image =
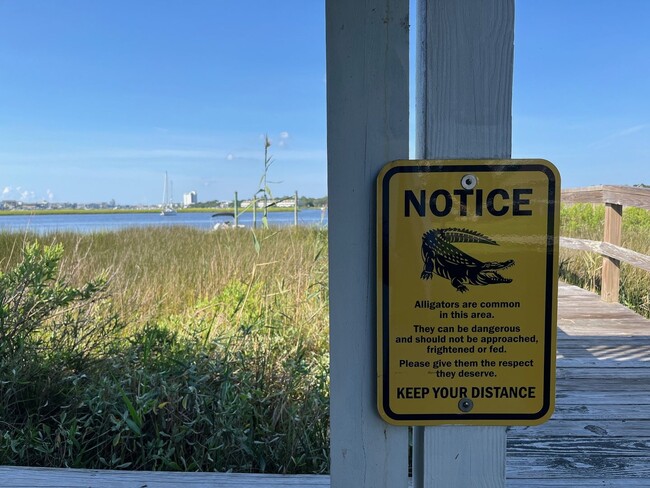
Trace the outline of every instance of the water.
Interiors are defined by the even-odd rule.
[[[115,231],[126,228],[143,227],[182,226],[211,230],[216,222],[224,220],[220,218],[212,218],[213,212],[198,212],[194,213],[179,213],[173,216],[162,216],[158,213],[119,213],[111,214],[19,215],[0,216],[0,232],[32,232],[43,234],[60,231],[68,231],[82,233],[88,233],[102,231]],[[327,212],[320,209],[306,209],[298,212],[298,225],[327,227]],[[270,226],[288,226],[294,224],[294,214],[292,210],[287,212],[269,212],[268,219]],[[251,212],[246,212],[239,217],[239,223],[252,228],[253,217]],[[261,213],[257,213],[257,227],[261,227]]]

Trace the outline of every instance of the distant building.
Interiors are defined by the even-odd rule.
[[[191,191],[188,193],[183,194],[183,205],[185,208],[189,206],[197,203],[197,192],[195,191]]]
[[[15,200],[2,200],[4,201],[0,202],[0,207],[3,209],[7,210],[11,210],[15,209],[19,206],[19,202]]]
[[[282,208],[293,208],[295,204],[295,202],[293,198],[289,198],[291,199],[287,199],[277,202],[277,207]]]

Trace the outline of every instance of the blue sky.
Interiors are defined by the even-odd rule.
[[[196,189],[200,200],[231,198],[235,189],[243,197],[255,192],[263,169],[263,134],[269,134],[274,162],[269,174],[274,194],[326,195],[326,110],[324,2],[319,0],[172,0],[164,1],[142,0],[0,0],[0,199],[93,202],[114,199],[119,203],[158,203],[162,197],[163,173],[168,170],[177,201],[184,192]],[[650,154],[650,6],[647,0],[516,0],[515,79],[513,106],[513,157],[541,157],[553,161],[561,170],[564,186],[650,183],[647,159]]]

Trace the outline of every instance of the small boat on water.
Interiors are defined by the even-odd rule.
[[[173,200],[172,193],[170,189],[170,185],[168,179],[168,175],[166,171],[165,174],[164,181],[163,198],[161,216],[170,216],[178,214],[173,207]]]
[[[214,218],[220,219],[214,224],[213,229],[216,230],[229,229],[238,228],[242,228],[246,227],[242,224],[235,225],[234,220],[236,214],[229,212],[220,212],[212,215],[213,219]]]

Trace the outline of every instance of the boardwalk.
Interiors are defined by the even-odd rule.
[[[604,304],[596,295],[576,287],[561,284],[559,290],[557,397],[556,411],[551,420],[542,426],[526,428],[511,428],[508,433],[507,486],[532,488],[541,487],[650,487],[650,323],[619,304]]]
[[[575,488],[614,487],[650,487],[650,322],[633,313],[621,305],[603,303],[596,295],[575,287],[561,284],[559,294],[559,320],[557,402],[556,413],[550,421],[542,426],[511,428],[508,433],[507,487],[512,488],[570,487]],[[0,467],[0,486],[25,487],[168,488],[182,485],[191,488],[208,487],[231,488],[326,487],[330,485],[328,476],[286,476],[235,474],[187,473],[115,472]]]

